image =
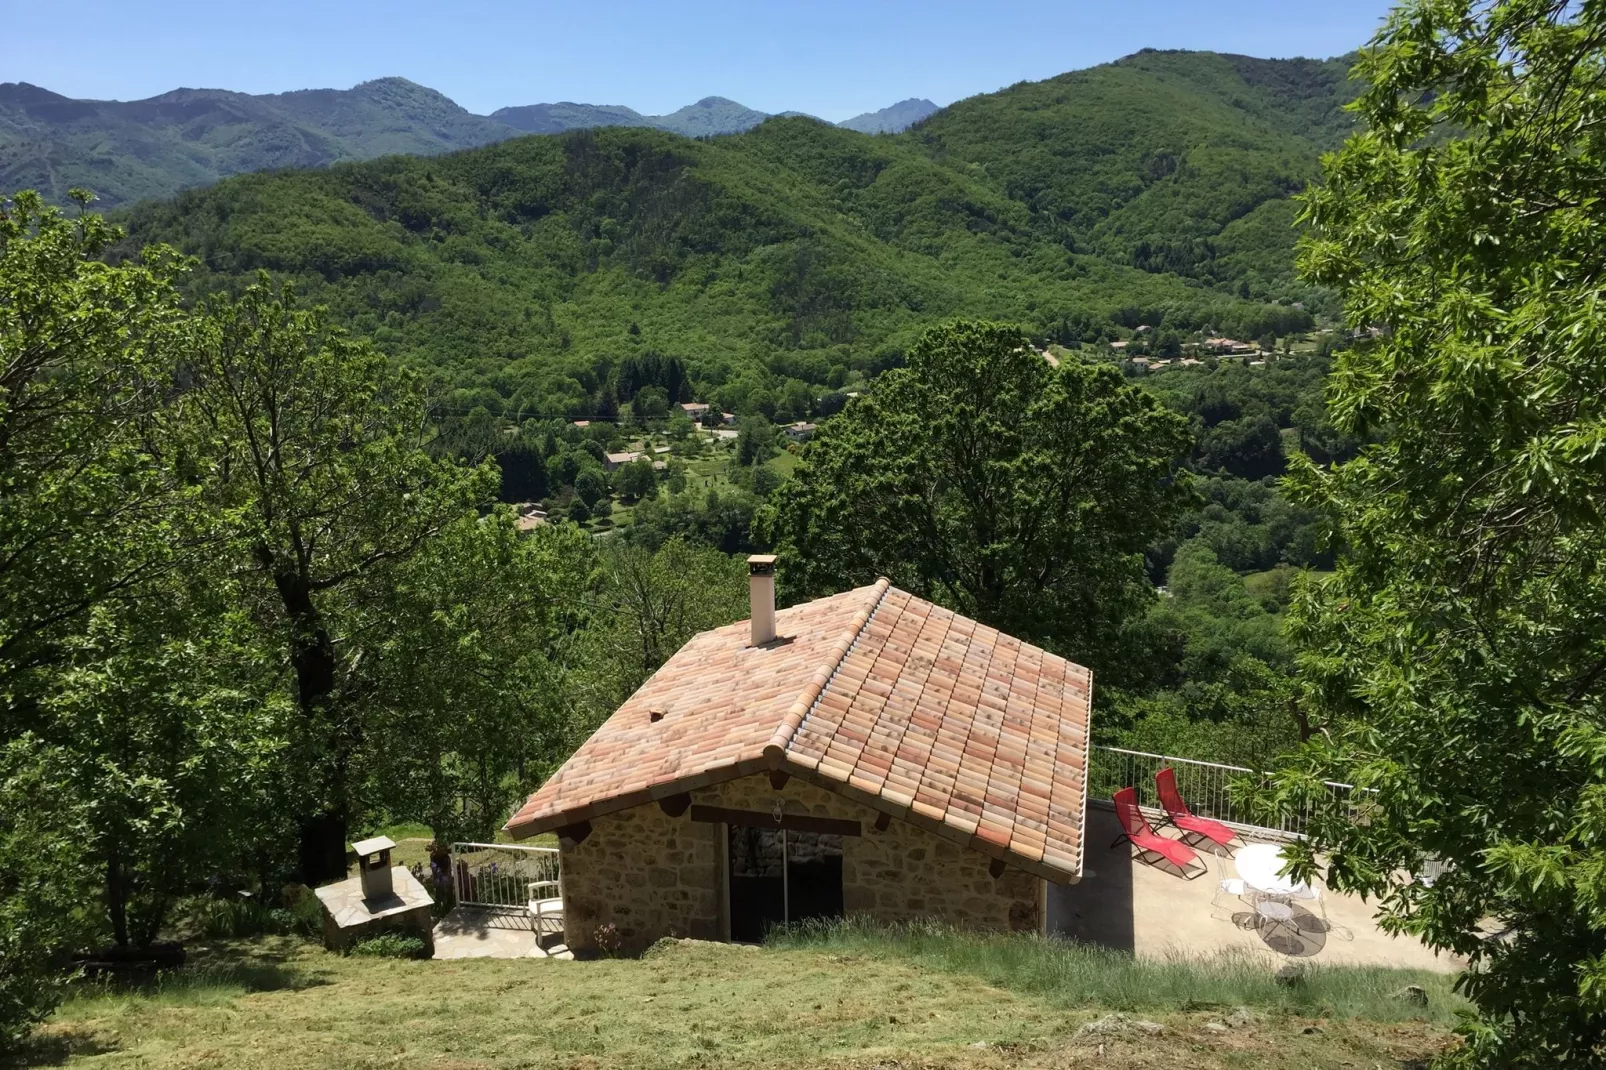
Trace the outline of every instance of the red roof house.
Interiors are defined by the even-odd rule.
[[[757,940],[767,924],[850,912],[893,921],[928,915],[969,927],[1042,930],[1048,883],[1072,883],[1081,878],[1091,681],[1089,670],[880,581],[871,585],[775,612],[772,557],[751,558],[753,619],[695,636],[611,716],[506,823],[516,839],[556,830],[560,843],[566,943],[577,952],[596,946],[596,930],[611,924],[627,947],[642,947],[665,935]]]

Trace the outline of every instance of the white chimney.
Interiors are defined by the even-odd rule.
[[[775,622],[774,572],[777,559],[775,555],[753,555],[748,558],[750,577],[750,611],[751,645],[756,647],[764,645],[776,639]]]

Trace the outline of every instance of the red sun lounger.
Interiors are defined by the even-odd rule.
[[[1117,815],[1124,832],[1115,842],[1126,839],[1142,853],[1159,855],[1184,870],[1198,861],[1195,851],[1180,841],[1163,837],[1155,833],[1139,809],[1135,787],[1125,787],[1116,792],[1113,799]]]
[[[1155,778],[1158,797],[1172,824],[1184,834],[1183,838],[1198,837],[1225,848],[1229,847],[1238,837],[1237,833],[1221,822],[1195,816],[1188,807],[1177,789],[1174,769],[1168,766],[1157,772]]]

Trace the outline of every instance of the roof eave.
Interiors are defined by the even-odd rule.
[[[707,787],[773,768],[773,764],[760,754],[718,766],[643,789],[603,799],[578,807],[545,815],[521,822],[511,818],[503,827],[516,841],[687,792]]]
[[[1035,859],[920,813],[911,807],[900,805],[882,795],[861,789],[849,783],[821,774],[811,766],[789,759],[776,766],[823,789],[850,799],[878,812],[903,821],[964,848],[977,851],[1056,884],[1074,884],[1080,881],[1082,874],[1081,858],[1077,858],[1074,865],[1061,866],[1043,859]]]

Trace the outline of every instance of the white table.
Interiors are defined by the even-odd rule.
[[[1280,847],[1274,844],[1258,843],[1247,845],[1239,850],[1234,858],[1234,865],[1247,888],[1263,895],[1275,897],[1309,897],[1309,888],[1307,884],[1279,873],[1286,863]]]

